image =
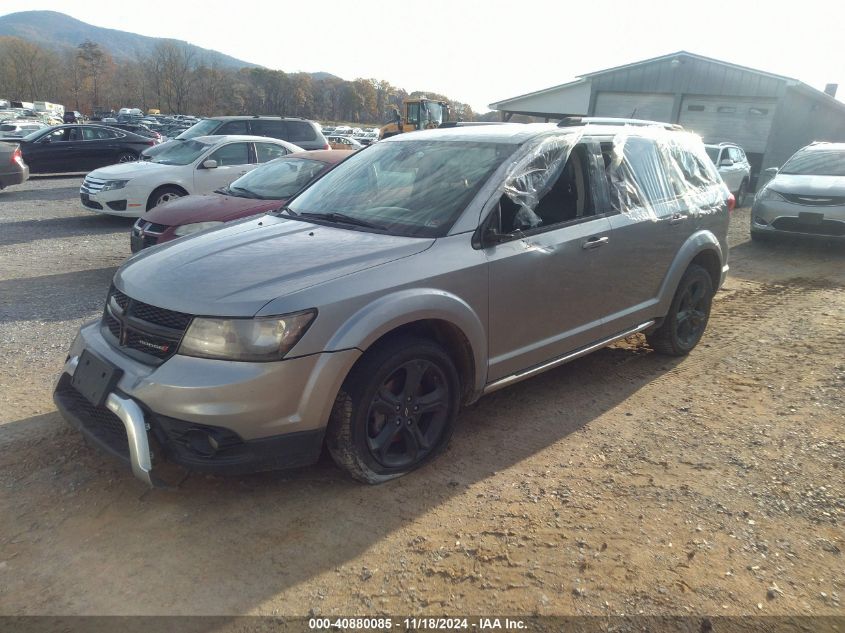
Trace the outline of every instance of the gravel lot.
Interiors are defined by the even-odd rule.
[[[128,255],[129,220],[95,216],[81,209],[76,196],[81,178],[36,179],[0,193],[0,529],[0,614],[450,614],[491,612],[521,614],[769,614],[844,615],[845,588],[845,437],[845,248],[794,242],[760,246],[747,240],[748,208],[734,213],[730,278],[715,302],[707,335],[691,356],[679,360],[656,356],[638,336],[486,398],[464,412],[447,454],[411,476],[379,487],[363,487],[344,478],[327,459],[309,469],[228,479],[192,475],[178,491],[146,491],[124,468],[89,448],[55,411],[50,391],[78,325],[99,315],[112,272]]]

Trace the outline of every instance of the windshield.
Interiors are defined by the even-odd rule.
[[[715,165],[718,159],[719,152],[719,148],[715,147],[705,147],[708,156]]]
[[[845,150],[808,150],[810,151],[799,152],[789,159],[779,172],[780,174],[795,175],[845,176]]]
[[[373,224],[392,234],[421,237],[435,237],[444,236],[493,171],[515,150],[516,145],[465,141],[428,141],[415,139],[376,144],[356,154],[331,171],[292,201],[289,208],[297,214],[324,216],[331,222],[331,214],[343,214],[358,221]]]
[[[212,145],[194,140],[189,140],[184,142],[174,144],[165,148],[151,159],[152,162],[169,165],[187,165],[194,161]]]
[[[181,139],[190,139],[201,136],[209,135],[213,134],[214,130],[220,125],[220,121],[212,119],[206,119],[195,124],[178,135],[176,138]]]
[[[281,158],[269,162],[257,168],[236,180],[229,187],[231,194],[236,196],[274,200],[288,198],[301,189],[317,176],[326,167],[324,163],[312,160],[295,158]]]

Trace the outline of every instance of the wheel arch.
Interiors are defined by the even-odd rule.
[[[334,350],[356,348],[365,353],[375,345],[392,338],[407,335],[433,340],[441,345],[454,362],[462,382],[462,402],[469,403],[480,397],[486,378],[487,349],[485,328],[478,316],[465,301],[453,294],[435,289],[414,289],[387,295],[368,305],[354,314],[339,328],[327,345],[327,349]]]
[[[148,197],[147,202],[147,210],[149,210],[153,207],[150,206],[153,200],[157,193],[163,189],[168,188],[173,188],[182,191],[184,196],[190,195],[190,193],[185,186],[175,182],[170,182],[172,183],[168,183],[156,186],[151,192]]]
[[[709,274],[713,283],[714,292],[719,288],[722,276],[723,267],[726,260],[725,254],[719,241],[713,233],[709,231],[702,230],[691,235],[679,250],[662,282],[659,294],[659,306],[661,314],[665,314],[669,309],[676,289],[684,273],[691,264],[701,265]]]

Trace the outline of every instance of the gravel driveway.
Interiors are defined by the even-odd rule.
[[[0,614],[453,614],[490,612],[520,614],[842,614],[845,595],[845,436],[845,249],[819,244],[786,243],[762,246],[748,241],[748,209],[734,213],[730,279],[715,301],[708,332],[699,347],[684,360],[657,356],[638,336],[490,396],[463,412],[449,450],[438,460],[405,478],[374,488],[347,481],[328,460],[303,470],[234,478],[192,476],[176,491],[146,491],[124,468],[92,449],[60,419],[51,401],[51,388],[78,325],[99,315],[113,270],[129,255],[129,220],[95,216],[79,207],[77,178],[39,179],[0,192],[0,574]]]

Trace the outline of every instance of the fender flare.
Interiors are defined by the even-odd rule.
[[[331,351],[356,348],[364,352],[384,335],[402,326],[422,320],[436,320],[443,321],[457,328],[468,341],[474,366],[472,392],[479,393],[483,390],[487,374],[487,335],[482,321],[468,303],[453,293],[433,288],[413,288],[399,291],[379,297],[350,316],[335,332],[325,348]]]
[[[725,255],[719,241],[710,230],[699,230],[691,235],[685,242],[678,251],[664,278],[658,293],[659,301],[658,307],[661,314],[667,313],[681,278],[693,260],[703,252],[711,252],[717,257],[720,264],[720,273],[725,264]],[[714,288],[719,284],[714,284]]]

